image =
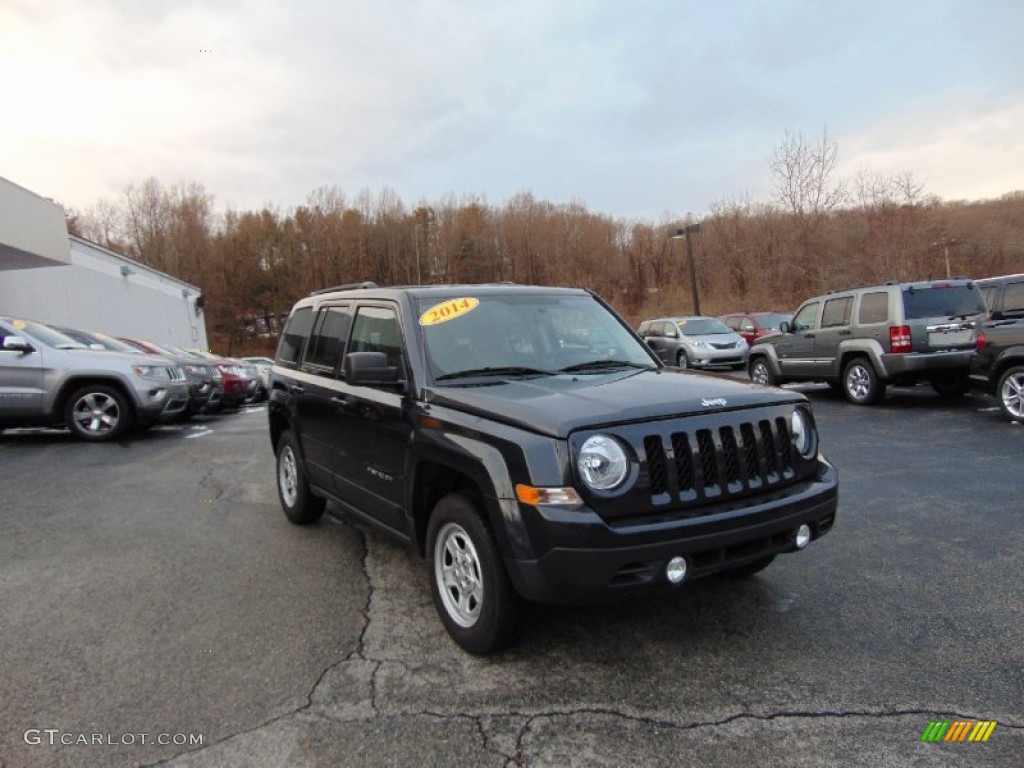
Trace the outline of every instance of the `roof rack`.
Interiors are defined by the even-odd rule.
[[[353,283],[334,286],[313,291],[308,294],[310,296],[320,295],[337,291],[357,289],[369,289],[378,288],[377,284],[371,281],[365,281],[358,283]]]

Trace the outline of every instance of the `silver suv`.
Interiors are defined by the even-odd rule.
[[[187,407],[189,395],[185,375],[180,369],[161,357],[94,350],[42,324],[0,316],[0,428],[65,424],[74,436],[87,441],[113,440],[121,436],[133,425],[146,426],[179,414]]]
[[[888,385],[913,385],[927,380],[941,396],[959,396],[969,388],[968,367],[975,345],[975,325],[986,316],[985,303],[977,284],[964,278],[906,283],[891,283],[835,292],[804,301],[791,320],[782,324],[780,334],[758,339],[751,348],[748,369],[751,380],[761,384],[779,384],[798,381],[825,382],[842,393],[854,404],[873,404],[882,398]]]

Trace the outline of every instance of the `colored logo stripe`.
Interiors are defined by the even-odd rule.
[[[965,740],[973,742],[984,742],[988,740],[997,725],[997,721],[931,721],[921,736],[921,742],[961,742]]]

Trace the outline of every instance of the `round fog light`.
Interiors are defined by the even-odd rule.
[[[687,563],[684,557],[676,556],[669,561],[666,568],[666,577],[670,583],[675,584],[682,582],[686,575],[687,569]]]
[[[794,544],[797,549],[802,549],[807,546],[811,539],[811,529],[807,524],[803,524],[798,528],[794,537]]]

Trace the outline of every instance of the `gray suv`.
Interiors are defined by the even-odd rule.
[[[0,317],[0,428],[65,424],[74,436],[87,441],[113,440],[121,436],[133,425],[146,426],[179,414],[187,407],[189,395],[185,375],[179,368],[161,357],[94,350],[45,325],[18,319]]]
[[[976,283],[965,279],[944,280],[884,284],[831,293],[804,301],[790,321],[782,323],[782,333],[757,340],[751,348],[748,369],[751,380],[767,385],[801,381],[825,382],[842,392],[854,404],[873,404],[882,398],[888,385],[913,385],[926,380],[942,396],[962,395],[969,387],[968,366],[975,347],[975,326],[986,314],[985,302]]]

